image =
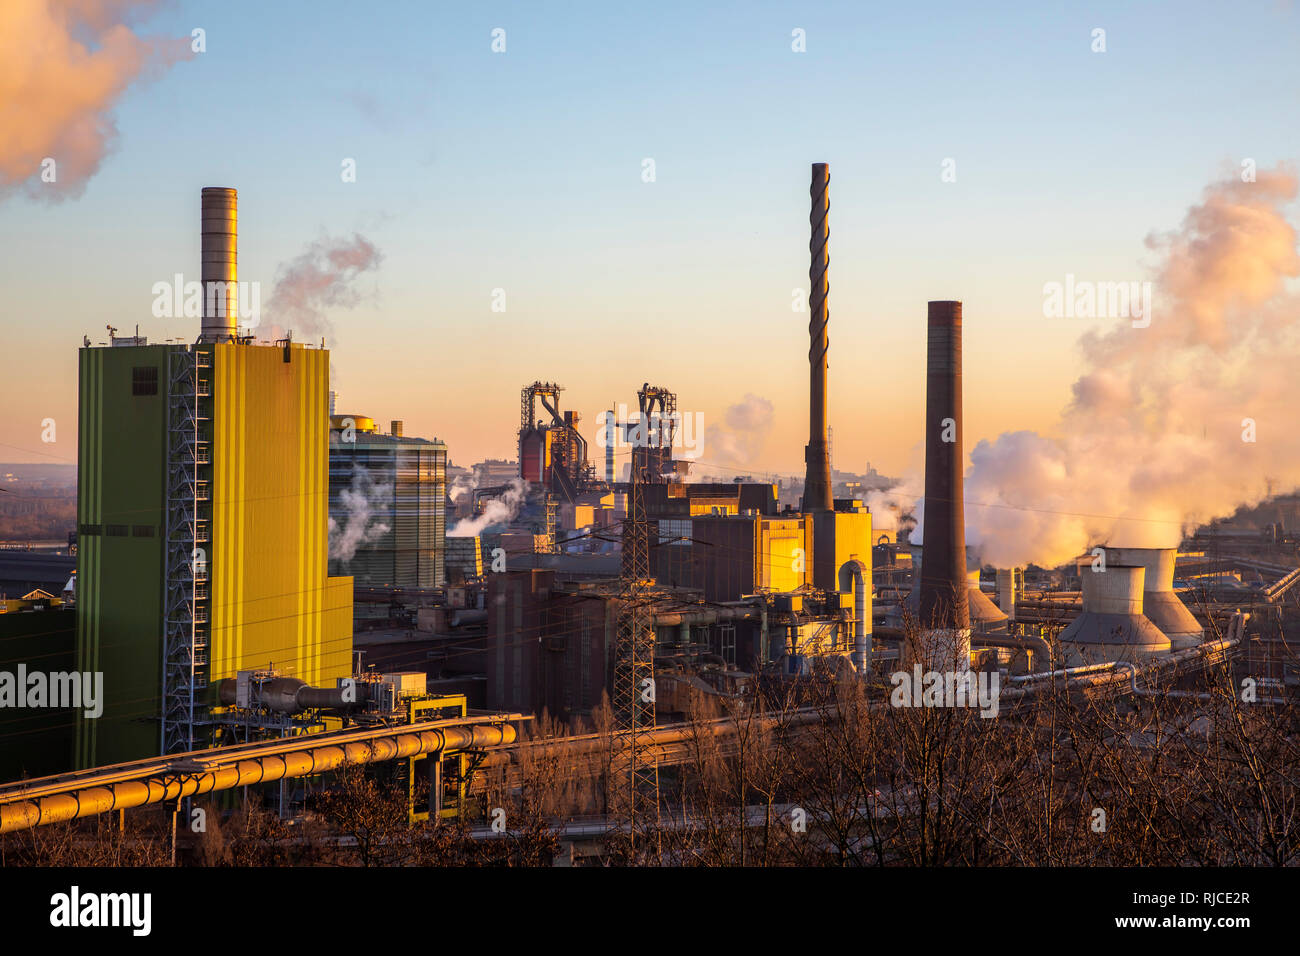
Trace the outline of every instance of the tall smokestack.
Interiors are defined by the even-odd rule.
[[[810,279],[810,424],[809,441],[805,451],[806,471],[803,504],[803,512],[828,512],[832,510],[831,480],[827,442],[827,380],[829,264],[829,165],[824,163],[813,164],[810,191],[811,198]]]
[[[928,305],[927,396],[925,425],[926,445],[923,549],[917,610],[919,627],[931,633],[948,632],[955,639],[938,648],[933,641],[926,642],[931,650],[952,651],[958,666],[962,666],[961,646],[965,647],[965,666],[969,666],[969,618],[964,530],[961,356],[962,303],[958,301],[931,301]]]
[[[201,190],[201,275],[204,303],[200,342],[226,342],[237,334],[237,192],[234,188],[206,187]]]
[[[615,482],[615,469],[616,417],[616,413],[613,409],[606,411],[605,430],[605,452],[606,456],[605,471],[606,482],[612,487]]]

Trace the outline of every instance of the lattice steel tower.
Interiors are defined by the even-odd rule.
[[[614,707],[619,729],[625,738],[629,761],[627,813],[629,817],[631,845],[635,853],[638,826],[659,823],[658,765],[645,733],[655,726],[655,692],[653,662],[656,641],[649,608],[653,586],[650,571],[649,551],[650,537],[643,496],[644,464],[634,455],[627,509],[624,521],[619,623],[614,666]]]
[[[210,456],[205,427],[209,420],[211,354],[202,345],[169,350],[167,373],[167,501],[164,562],[165,578],[161,753],[185,752],[196,748],[196,700],[206,686],[209,616],[207,550],[209,546]]]

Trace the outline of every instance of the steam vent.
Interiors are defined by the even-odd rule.
[[[1168,637],[1175,651],[1201,644],[1204,629],[1173,590],[1176,553],[1174,549],[1106,548],[1107,563],[1145,567],[1142,601],[1144,615]]]
[[[1137,662],[1167,654],[1171,649],[1170,639],[1144,615],[1143,590],[1146,570],[1144,566],[1123,566],[1107,564],[1104,571],[1083,570],[1082,576],[1082,613],[1059,634],[1066,666],[1079,666],[1115,660]]]

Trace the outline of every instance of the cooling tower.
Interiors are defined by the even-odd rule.
[[[1082,613],[1059,634],[1066,666],[1077,666],[1117,660],[1135,662],[1169,653],[1172,642],[1143,614],[1143,590],[1146,567],[1108,564],[1104,571],[1083,570],[1082,575]]]
[[[994,631],[1005,631],[1009,617],[980,589],[980,569],[976,568],[968,572],[967,598],[970,627],[976,632],[987,633]]]
[[[204,187],[201,194],[201,274],[204,302],[200,342],[225,342],[236,336],[238,307],[237,280],[237,192],[234,188]]]
[[[1201,644],[1203,636],[1203,628],[1173,589],[1176,549],[1106,548],[1106,563],[1145,567],[1143,593],[1144,615],[1168,637],[1175,651]]]

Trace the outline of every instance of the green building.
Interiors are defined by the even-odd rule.
[[[295,344],[257,345],[238,339],[194,345],[148,345],[137,339],[117,339],[108,347],[85,347],[80,353],[80,402],[76,669],[104,673],[104,713],[97,719],[77,719],[73,762],[80,768],[205,747],[209,685],[243,670],[272,667],[317,686],[351,674],[352,581],[328,576],[328,351]]]

